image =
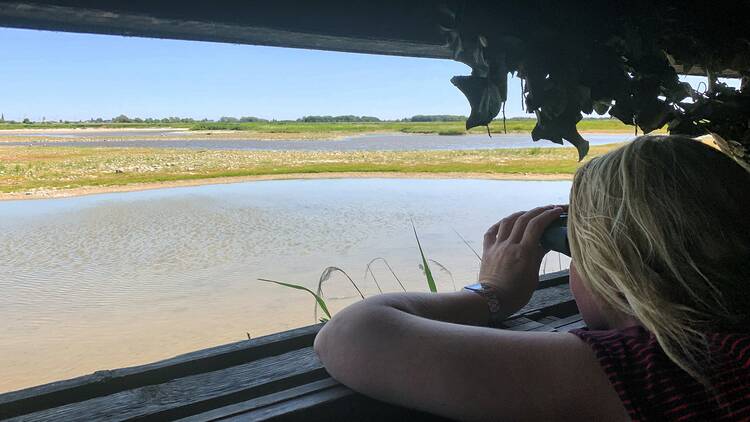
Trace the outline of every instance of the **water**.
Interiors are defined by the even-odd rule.
[[[427,291],[410,223],[413,217],[426,254],[450,270],[457,287],[474,282],[480,262],[454,231],[462,234],[481,254],[481,237],[487,227],[511,212],[543,204],[566,203],[570,182],[530,181],[366,179],[268,181],[108,194],[63,199],[0,202],[0,321],[0,392],[107,369],[140,364],[203,348],[314,323],[312,298],[302,292],[256,281],[258,276],[314,286],[324,266],[340,266],[356,280],[362,280],[366,264],[375,257],[385,257],[409,290]],[[358,298],[343,277],[335,275],[324,289],[333,312]],[[381,262],[372,267],[383,291],[398,291],[398,285]],[[436,265],[432,268],[441,291],[453,291],[453,279]],[[568,262],[550,254],[546,269],[556,270]],[[378,292],[371,278],[362,287],[367,296]]]
[[[185,132],[166,132],[158,135],[166,137],[162,140],[132,140],[98,141],[78,140],[49,142],[39,141],[17,142],[3,142],[2,145],[29,146],[119,147],[196,149],[207,150],[286,150],[309,151],[365,151],[444,150],[460,150],[571,146],[570,144],[560,145],[546,141],[533,142],[528,134],[495,135],[491,138],[485,135],[442,136],[437,135],[391,134],[374,134],[336,140],[269,140],[193,139],[181,139],[173,134],[185,134]],[[593,145],[599,145],[627,141],[633,137],[626,134],[600,134],[584,136]],[[96,136],[107,136],[97,132]],[[118,136],[124,136],[121,131]],[[80,135],[67,135],[72,137]]]

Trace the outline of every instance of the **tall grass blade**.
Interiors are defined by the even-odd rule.
[[[443,265],[437,261],[432,259],[428,259],[428,261],[434,264],[442,271],[448,274],[452,282],[453,290],[456,291],[456,287],[455,280],[453,276],[451,271],[449,270]]]
[[[283,286],[299,290],[305,291],[312,295],[328,319],[330,319],[331,315],[325,302],[323,298],[309,289],[303,286],[290,283],[287,283],[268,279],[258,278],[259,281],[272,283]]]
[[[390,265],[386,259],[381,257],[378,257],[373,259],[368,263],[365,274],[365,278],[368,271],[373,276],[373,280],[375,278],[374,274],[371,269],[372,264],[377,261],[382,260],[382,261],[391,273],[394,278],[405,293],[407,291],[403,284]],[[376,284],[377,286],[377,281]]]
[[[339,272],[345,276],[349,281],[355,289],[361,298],[364,299],[365,297],[361,290],[354,281],[345,271],[338,267],[330,266],[325,268],[321,274],[317,287],[316,293],[319,297],[323,298],[323,294],[322,287],[323,283],[329,280],[333,273]],[[317,320],[317,314],[318,304],[316,303],[314,310],[314,315]]]
[[[477,252],[470,244],[457,230],[453,229],[454,232],[463,242],[474,254],[480,262],[481,263],[482,262],[482,258],[481,257]]]
[[[364,285],[367,281],[367,277],[369,273],[370,274],[377,288],[381,294],[383,293],[382,289],[379,284],[375,275],[372,271],[371,268],[371,264],[378,258],[374,258],[376,259],[371,260],[366,267],[365,272],[363,278],[363,283]]]
[[[411,222],[412,226],[418,246],[422,260],[423,268],[427,281],[429,290],[434,293],[438,291],[433,277],[426,258],[420,243],[419,239],[413,220]]]

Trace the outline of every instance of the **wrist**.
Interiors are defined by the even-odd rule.
[[[480,282],[475,284],[469,285],[464,287],[463,290],[474,294],[485,299],[488,313],[487,326],[498,328],[506,317],[506,315],[501,304],[499,291],[492,283]]]

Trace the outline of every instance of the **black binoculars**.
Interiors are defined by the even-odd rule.
[[[567,233],[567,221],[568,213],[562,213],[559,218],[549,225],[545,230],[541,238],[541,245],[546,249],[558,252],[570,257],[571,255]]]

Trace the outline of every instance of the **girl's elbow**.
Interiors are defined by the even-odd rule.
[[[327,332],[327,328],[331,322],[328,322],[323,326],[314,339],[313,348],[315,352],[318,356],[321,361],[325,363],[325,355],[328,350]]]
[[[348,325],[348,321],[341,321],[343,315],[338,315],[325,323],[314,339],[313,348],[320,360],[326,368],[332,367],[336,365],[336,357],[342,354],[341,348],[346,346],[347,335],[341,331],[346,331],[344,326]]]
[[[335,377],[334,373],[351,366],[357,366],[358,362],[353,361],[365,357],[369,349],[369,331],[377,325],[377,320],[369,306],[363,306],[361,302],[343,310],[323,326],[315,338],[313,347],[323,365]]]

